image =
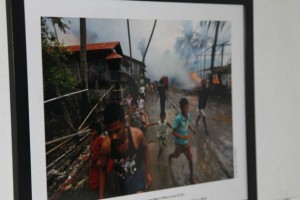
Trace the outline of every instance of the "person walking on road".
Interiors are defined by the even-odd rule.
[[[209,85],[207,81],[204,79],[203,79],[200,87],[198,99],[198,110],[199,114],[196,120],[196,124],[198,125],[198,122],[202,116],[203,120],[203,122],[205,129],[206,134],[208,135],[208,132],[206,122],[206,115],[205,110],[207,103],[208,98],[210,91]]]
[[[157,88],[158,93],[157,96],[156,101],[157,101],[159,97],[160,99],[160,113],[161,113],[165,112],[165,108],[166,96],[166,90],[163,84],[162,79],[161,79]]]
[[[143,84],[139,89],[139,96],[140,94],[142,98],[145,99],[145,87]]]
[[[132,102],[133,98],[131,94],[132,93],[129,93],[126,99],[126,104],[129,108],[130,107]]]
[[[133,127],[127,127],[125,124],[125,118],[124,111],[121,104],[112,102],[107,104],[103,112],[104,120],[104,124],[106,127],[108,135],[104,141],[100,152],[101,152],[98,162],[100,170],[99,171],[99,198],[104,199],[104,191],[106,183],[106,166],[110,157],[114,162],[114,169],[119,177],[120,188],[123,195],[144,192],[146,188],[150,187],[152,184],[152,177],[150,169],[150,155],[147,141],[141,130]]]
[[[145,101],[141,95],[139,95],[137,100],[138,108],[140,111],[145,112]]]
[[[188,129],[189,129],[195,134],[196,132],[194,128],[190,126],[190,122],[189,105],[188,101],[186,98],[182,98],[179,103],[181,111],[176,117],[174,121],[172,132],[172,133],[175,138],[175,149],[173,153],[169,155],[169,164],[171,164],[172,157],[173,158],[178,158],[178,156],[182,153],[184,153],[189,163],[190,173],[190,179],[191,185],[195,183],[193,176],[193,166],[191,149],[189,143],[189,139],[191,138],[191,134],[188,134]]]

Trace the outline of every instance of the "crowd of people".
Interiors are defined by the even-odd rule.
[[[150,153],[148,143],[145,134],[147,127],[153,126],[157,126],[157,133],[156,133],[159,149],[156,160],[159,165],[161,155],[167,144],[166,138],[170,134],[174,137],[175,147],[173,152],[168,157],[170,166],[173,159],[179,157],[182,153],[187,157],[190,174],[190,183],[195,184],[191,148],[188,140],[192,137],[189,130],[195,135],[196,131],[191,125],[191,118],[189,112],[189,103],[187,98],[181,98],[179,102],[180,111],[171,125],[166,119],[165,102],[167,97],[166,90],[161,84],[156,87],[157,95],[157,99],[160,98],[160,114],[156,122],[149,122],[146,105],[145,106],[146,90],[152,92],[149,87],[141,86],[138,96],[134,97],[129,93],[126,99],[122,103],[116,102],[111,102],[106,105],[103,113],[103,128],[98,122],[90,125],[91,137],[91,153],[89,181],[90,189],[97,191],[100,199],[105,197],[105,189],[108,177],[114,169],[118,177],[120,189],[122,195],[140,193],[151,187],[153,180],[150,162]],[[203,81],[199,93],[199,115],[196,120],[196,125],[202,116],[206,133],[208,134],[206,123],[205,109],[209,92],[209,86],[207,82]]]

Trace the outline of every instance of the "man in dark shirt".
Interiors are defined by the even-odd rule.
[[[157,101],[159,96],[160,100],[160,113],[161,113],[165,112],[165,108],[166,96],[166,91],[164,85],[163,86],[162,82],[161,80],[157,88],[158,92],[157,98],[156,101]]]
[[[124,111],[120,104],[116,103],[109,103],[105,108],[103,113],[104,119],[104,123],[108,132],[108,136],[103,142],[101,149],[101,153],[98,162],[100,168],[99,173],[99,198],[104,199],[104,192],[106,176],[106,166],[110,157],[114,162],[114,169],[118,175],[121,191],[124,195],[143,192],[146,188],[151,186],[152,182],[152,176],[150,170],[150,161],[149,148],[145,137],[141,130],[133,127],[126,127],[125,122]],[[143,161],[145,164],[145,170],[142,165]]]
[[[206,134],[208,135],[208,132],[206,122],[206,115],[205,110],[207,103],[208,98],[210,91],[209,85],[207,81],[204,79],[203,78],[199,92],[198,107],[199,114],[196,120],[196,124],[198,125],[198,122],[202,116],[203,120],[203,122],[205,129]]]

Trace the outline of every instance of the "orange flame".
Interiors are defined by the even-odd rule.
[[[190,72],[189,75],[192,80],[198,83],[200,83],[202,79],[201,78],[196,72]]]

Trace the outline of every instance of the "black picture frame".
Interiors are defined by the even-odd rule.
[[[12,130],[13,158],[14,195],[14,198],[23,200],[32,199],[31,186],[31,159],[30,144],[29,121],[28,94],[27,65],[26,42],[26,34],[24,0],[6,0],[7,10],[8,39],[10,83],[11,112]],[[222,4],[231,5],[241,5],[244,7],[245,41],[245,97],[246,110],[245,108],[246,122],[247,158],[247,169],[248,199],[257,199],[256,168],[255,134],[254,89],[254,74],[253,31],[253,0],[192,0],[186,1],[174,0],[172,1],[163,0],[154,2],[173,2],[196,3]]]
[[[25,26],[24,1],[6,1],[7,21],[7,35],[8,41],[9,63],[10,87],[11,109],[12,142],[13,164],[13,177],[14,199],[32,199],[31,190],[31,180],[30,147],[28,107],[27,69],[26,64],[27,63],[26,54],[26,43]]]

